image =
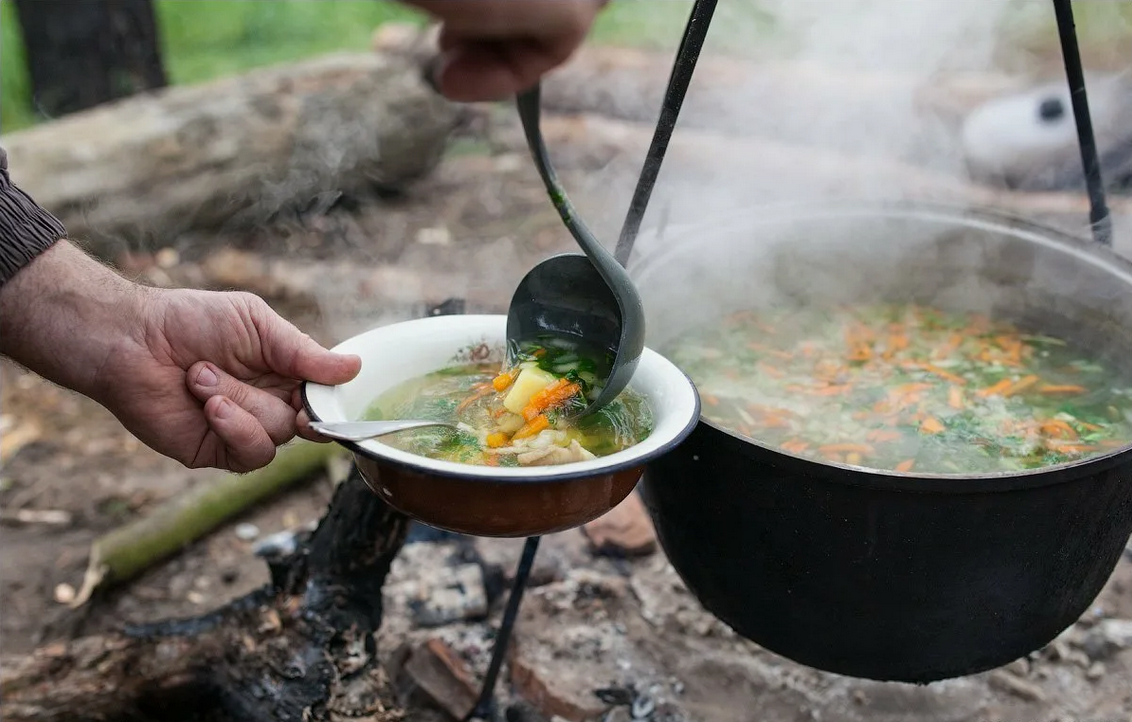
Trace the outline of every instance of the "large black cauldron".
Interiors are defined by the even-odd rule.
[[[641,488],[668,558],[704,607],[746,638],[797,662],[837,673],[880,680],[926,682],[983,671],[1009,662],[1045,645],[1085,611],[1110,576],[1132,531],[1132,450],[1126,447],[1104,457],[1042,471],[963,477],[874,472],[801,459],[742,439],[703,420],[680,448],[650,465]],[[644,262],[630,264],[649,311],[650,346],[663,351],[671,336],[694,323],[711,322],[719,313],[783,299],[813,303],[908,300],[960,311],[977,311],[1083,343],[1110,362],[1132,371],[1132,265],[1107,250],[1019,220],[993,214],[932,207],[881,206],[788,210],[688,230],[641,249]]]

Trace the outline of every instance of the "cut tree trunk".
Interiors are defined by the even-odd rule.
[[[846,129],[901,111],[955,126],[970,109],[988,98],[1024,87],[1025,79],[993,72],[943,74],[929,78],[898,70],[882,71],[818,66],[801,62],[771,62],[707,53],[699,59],[679,122],[681,127],[835,145],[841,134],[834,132],[831,121]],[[620,120],[656,124],[674,58],[674,52],[588,45],[543,80],[542,101],[545,111],[569,114],[599,114]],[[376,51],[402,55],[425,67],[438,52],[436,29],[386,23],[375,32],[372,45]]]
[[[435,168],[462,111],[427,87],[416,64],[390,55],[363,53],[335,55],[300,63],[269,68],[201,85],[177,87],[108,104],[5,136],[13,182],[62,219],[71,236],[104,258],[161,247],[182,231],[245,227],[278,216],[328,205],[343,194],[401,188]]]
[[[152,0],[15,0],[20,25],[35,109],[51,117],[68,114],[141,92],[165,87],[167,80],[160,52],[160,38]]]
[[[296,722],[353,719],[381,722],[403,718],[373,641],[382,617],[382,584],[404,540],[410,522],[369,490],[355,470],[336,490],[327,514],[291,556],[271,561],[272,583],[208,615],[187,620],[161,622],[108,635],[49,645],[25,657],[4,659],[0,685],[0,717],[8,721],[65,722],[185,721]]]

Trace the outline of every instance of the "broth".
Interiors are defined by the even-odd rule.
[[[878,304],[821,310],[742,311],[675,339],[667,355],[692,378],[703,398],[703,416],[712,423],[794,455],[885,470],[931,473],[982,473],[1040,468],[1111,451],[1132,439],[1132,387],[1124,384],[1113,370],[1061,339],[1025,333],[1016,327],[972,313],[951,313],[920,305]]]
[[[406,431],[380,438],[381,443],[421,456],[459,463],[498,466],[529,466],[571,463],[615,453],[646,439],[653,429],[652,411],[643,396],[629,388],[600,411],[578,419],[572,416],[590,399],[597,397],[611,361],[603,354],[589,352],[571,340],[545,337],[511,349],[506,364],[478,363],[459,364],[413,378],[386,391],[367,410],[365,419],[420,419],[457,423],[459,431],[441,427]]]

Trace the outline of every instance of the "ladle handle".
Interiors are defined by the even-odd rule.
[[[516,103],[529,147],[534,157],[535,164],[551,199],[561,218],[586,255],[607,281],[612,284],[604,269],[618,263],[613,254],[608,251],[581,220],[565,193],[553,169],[540,129],[541,83],[537,83],[532,88],[519,94]]]

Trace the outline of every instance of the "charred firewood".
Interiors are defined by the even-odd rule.
[[[244,722],[306,722],[344,716],[388,721],[402,717],[373,640],[382,618],[382,585],[409,529],[409,520],[372,493],[353,468],[349,478],[338,486],[326,515],[290,556],[275,561],[270,584],[205,616],[128,628],[120,633],[49,645],[20,660],[6,660],[0,684],[0,716],[7,720],[68,721],[240,720]]]

